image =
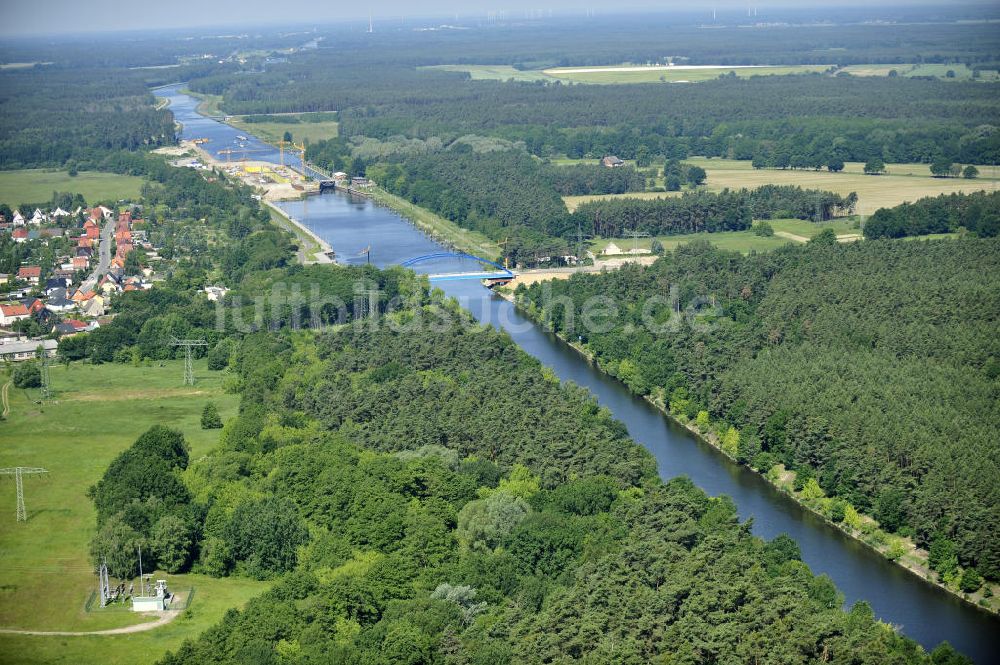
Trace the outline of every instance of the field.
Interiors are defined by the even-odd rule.
[[[423,67],[420,69],[435,69],[444,71],[467,72],[473,80],[490,79],[506,81],[512,79],[519,81],[525,81],[532,82],[541,80],[550,82],[553,78],[537,70],[522,71],[508,65],[439,65]]]
[[[800,74],[825,71],[829,66],[798,65],[792,66],[758,67],[691,67],[677,66],[668,68],[662,67],[640,67],[626,66],[599,68],[561,68],[544,70],[543,74],[565,81],[596,84],[612,84],[674,82],[697,82],[715,79],[722,75],[734,72],[739,77]]]
[[[833,229],[835,233],[845,241],[859,233],[852,220],[844,219],[823,223],[814,223],[804,220],[792,219],[768,220],[777,235],[767,237],[759,236],[749,230],[745,231],[675,235],[635,239],[627,238],[611,238],[595,240],[591,245],[591,251],[598,255],[612,242],[624,251],[634,248],[650,249],[653,239],[659,240],[666,250],[671,250],[682,244],[697,240],[707,240],[721,249],[743,253],[769,251],[790,243],[803,241],[814,236],[826,228]]]
[[[206,401],[215,401],[225,419],[236,412],[237,398],[222,391],[222,373],[207,371],[204,361],[196,363],[197,386],[182,387],[182,361],[168,361],[143,367],[120,365],[89,365],[53,366],[50,371],[54,401],[39,406],[37,390],[10,389],[10,416],[0,424],[3,434],[0,449],[0,466],[39,466],[50,470],[48,475],[24,480],[27,523],[14,522],[14,483],[0,484],[0,628],[82,631],[110,629],[148,621],[126,611],[85,611],[85,603],[96,585],[87,550],[96,515],[86,490],[99,479],[112,459],[150,425],[163,422],[184,431],[193,459],[203,455],[217,444],[219,431],[200,429],[200,412]],[[196,575],[164,575],[174,589],[194,587],[196,592],[191,608],[167,626],[131,635],[87,637],[0,636],[0,653],[22,653],[24,662],[123,663],[150,662],[218,620],[229,607],[240,605],[266,586],[249,580],[218,580]]]
[[[863,163],[849,162],[841,173],[809,170],[754,169],[749,161],[708,158],[688,158],[684,162],[705,168],[708,175],[705,187],[710,191],[720,191],[724,189],[754,188],[767,184],[791,185],[827,190],[846,195],[853,191],[859,195],[857,213],[867,216],[882,207],[890,207],[924,197],[955,192],[969,192],[996,188],[995,178],[1000,177],[1000,167],[978,166],[980,177],[972,180],[957,178],[932,178],[927,164],[889,164],[885,176],[868,176],[863,174]],[[588,200],[604,198],[633,197],[651,198],[676,195],[672,193],[645,192],[634,194],[563,197],[571,211]],[[589,160],[556,160],[562,164],[585,162]]]
[[[448,71],[467,72],[473,80],[483,79],[533,81],[559,81],[575,83],[608,84],[664,82],[696,82],[714,79],[731,71],[741,77],[795,74],[825,71],[829,66],[800,65],[796,66],[733,67],[721,66],[692,67],[678,66],[668,68],[625,65],[606,67],[566,68],[554,68],[543,70],[520,70],[504,65],[440,65],[426,68]]]
[[[891,70],[895,70],[899,76],[905,77],[928,76],[944,79],[948,79],[947,74],[949,70],[955,73],[954,80],[970,80],[973,75],[973,70],[963,63],[953,63],[951,64],[876,64],[854,65],[844,67],[841,71],[847,72],[855,76],[888,76]],[[998,80],[998,71],[982,71],[978,80],[987,81],[993,81]]]
[[[284,116],[274,116],[281,118],[288,117],[292,122],[245,122],[242,116],[232,117],[227,123],[233,126],[254,135],[270,143],[276,143],[282,139],[286,131],[290,132],[295,143],[305,142],[312,143],[322,140],[334,138],[338,135],[339,122],[331,120],[325,120],[317,122],[311,122],[304,120],[311,114],[303,113]],[[299,118],[299,122],[293,121]]]
[[[90,203],[109,200],[114,201],[126,198],[136,198],[139,194],[143,180],[139,177],[100,172],[81,172],[73,178],[65,171],[30,169],[29,170],[0,171],[0,202],[13,206],[24,204],[48,202],[51,198],[53,191],[80,193]]]

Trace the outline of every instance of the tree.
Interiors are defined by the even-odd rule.
[[[690,166],[687,171],[687,179],[690,185],[695,186],[701,185],[706,181],[707,175],[706,171],[702,167],[696,166]]]
[[[258,579],[269,579],[275,575],[293,569],[297,559],[297,548],[308,540],[309,535],[295,504],[286,499],[269,497],[245,502],[238,506],[223,530],[223,535],[233,559],[244,566],[247,574]]]
[[[39,364],[34,361],[27,361],[19,364],[14,368],[12,376],[14,386],[18,388],[37,388],[41,386],[41,370]]]
[[[884,173],[886,169],[885,164],[881,158],[871,158],[864,164],[864,173],[867,175],[880,175]]]
[[[222,428],[223,424],[221,417],[214,402],[208,402],[203,409],[201,417],[201,429],[217,429]]]
[[[967,165],[962,172],[963,178],[968,179],[976,179],[979,175],[979,171],[977,167],[973,165]]]
[[[952,172],[952,160],[944,158],[938,158],[930,166],[930,171],[933,177],[949,177]]]
[[[947,70],[945,75],[947,79],[952,79],[956,78],[956,73],[954,70],[948,69],[950,70]]]
[[[734,427],[730,426],[722,436],[720,441],[721,447],[724,452],[732,457],[736,457],[739,447],[740,435],[738,430]]]
[[[159,567],[170,573],[177,573],[182,571],[186,566],[190,558],[190,551],[192,543],[192,537],[187,523],[179,517],[174,515],[165,515],[157,521],[152,530],[149,544],[151,551]]]
[[[760,221],[753,225],[753,231],[755,235],[762,237],[771,237],[775,234],[773,228],[767,221]]]
[[[666,191],[680,191],[681,187],[681,179],[679,175],[675,174],[671,174],[665,178],[665,187]]]
[[[99,529],[91,542],[90,551],[93,562],[97,567],[106,559],[108,567],[109,574],[120,579],[126,579],[134,576],[138,571],[138,559],[139,547],[143,545],[143,540],[140,534],[125,521],[123,516],[120,512],[104,522]]]
[[[283,135],[283,141],[288,142],[292,142],[293,140],[293,136],[291,132],[289,131],[285,131]]]
[[[981,575],[975,569],[971,567],[964,570],[960,582],[960,587],[963,592],[968,593],[973,593],[981,587],[983,582]]]
[[[497,547],[502,541],[529,513],[528,505],[521,499],[507,492],[496,492],[487,498],[473,501],[466,504],[458,514],[456,534],[461,542],[472,549],[491,550]]]
[[[654,255],[661,256],[665,253],[665,249],[663,244],[659,240],[654,238],[651,243],[651,253]]]
[[[843,160],[835,157],[831,157],[827,162],[826,166],[830,172],[839,172],[843,170],[845,165]]]

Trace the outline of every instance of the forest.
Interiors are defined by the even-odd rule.
[[[965,195],[955,194],[924,198],[917,201],[890,208],[880,208],[865,222],[864,233],[866,238],[898,238],[940,233],[951,233],[964,229],[981,237],[994,237],[1000,234],[1000,192],[983,192]]]
[[[972,570],[992,580],[1000,579],[1000,497],[997,493],[1000,470],[992,451],[1000,421],[996,397],[1000,375],[1000,345],[992,331],[999,308],[997,274],[1000,245],[992,238],[914,242],[868,241],[847,246],[836,243],[832,233],[822,233],[806,246],[789,246],[772,253],[746,256],[721,251],[704,242],[680,247],[648,268],[634,268],[519,288],[517,296],[529,314],[571,339],[579,339],[603,367],[639,394],[648,395],[681,420],[700,422],[726,437],[722,446],[737,460],[765,473],[779,463],[796,471],[798,487],[814,478],[820,495],[834,497],[875,518],[884,530],[913,537],[920,546],[951,553],[930,561],[947,584],[957,586],[961,570]],[[618,305],[599,331],[580,324],[581,309],[596,295],[610,298]]]
[[[787,535],[767,542],[752,536],[727,497],[708,497],[684,478],[660,482],[652,459],[584,390],[560,383],[502,333],[474,325],[455,305],[430,297],[392,315],[319,334],[255,333],[235,341],[226,363],[243,398],[239,415],[224,426],[218,449],[200,461],[189,460],[180,433],[156,426],[114,461],[92,492],[103,520],[94,551],[140,543],[165,568],[278,580],[273,588],[161,661],[173,664],[363,662],[513,663],[581,659],[597,662],[646,663],[669,654],[691,662],[732,656],[763,662],[815,662],[871,659],[886,663],[968,663],[944,643],[931,655],[878,620],[865,602],[841,610],[842,597],[827,577],[813,577]],[[449,315],[440,328],[393,329],[420,315]],[[158,483],[144,482],[155,471]]]
[[[144,77],[138,71],[119,69],[59,69],[36,67],[0,71],[0,170],[52,166],[78,168],[77,162],[92,162],[118,151],[157,147],[175,143],[173,115],[167,109],[155,110],[155,98],[148,90]]]

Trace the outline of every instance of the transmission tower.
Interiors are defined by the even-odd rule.
[[[41,375],[41,391],[42,399],[46,400],[50,399],[51,395],[49,371],[48,358],[47,352],[43,351],[41,358],[41,365],[40,369]]]
[[[647,238],[651,235],[647,232],[632,230],[625,233],[626,236],[633,239],[633,254],[637,254],[638,244],[638,238]]]
[[[99,569],[99,585],[101,608],[106,607],[110,600],[110,587],[109,578],[106,560],[106,556],[102,558],[102,563]]]
[[[182,346],[185,350],[185,357],[184,376],[183,385],[194,385],[195,381],[193,369],[193,361],[192,348],[196,346],[209,346],[205,340],[183,339],[172,338],[171,346]]]
[[[25,504],[24,501],[22,476],[48,473],[47,469],[32,467],[13,467],[0,469],[0,475],[12,475],[15,477],[16,491],[16,500],[17,504],[16,511],[16,521],[21,522],[27,520]]]

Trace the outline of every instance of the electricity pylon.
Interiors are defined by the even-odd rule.
[[[27,520],[26,511],[23,493],[23,485],[22,476],[26,475],[41,474],[48,473],[47,469],[32,467],[14,467],[0,469],[0,475],[12,475],[15,477],[16,489],[16,499],[17,503],[16,512],[16,521],[21,522]]]
[[[185,359],[184,376],[183,385],[195,385],[193,366],[192,348],[196,346],[209,346],[205,340],[183,339],[172,338],[171,345],[184,347],[185,351]]]
[[[50,378],[49,373],[48,357],[47,352],[43,351],[41,359],[40,373],[41,383],[41,393],[43,401],[51,398]]]

